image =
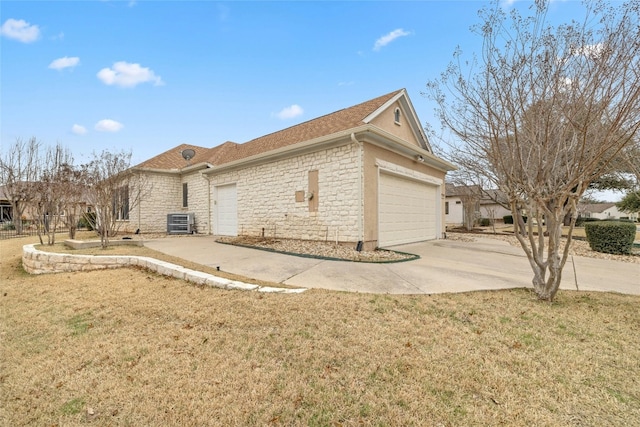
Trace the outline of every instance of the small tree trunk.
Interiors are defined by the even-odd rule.
[[[75,237],[77,229],[77,219],[75,215],[76,214],[70,214],[70,218],[68,220],[68,234],[70,239],[75,239]]]
[[[561,208],[556,210],[547,210],[544,216],[546,233],[542,225],[543,215],[539,213],[534,216],[538,224],[534,227],[533,223],[534,215],[530,211],[525,231],[522,215],[518,210],[514,216],[515,234],[529,260],[534,276],[532,280],[533,289],[540,300],[553,301],[561,283],[562,273],[568,254],[569,240],[562,256],[560,254],[560,247],[564,215]],[[545,239],[544,233],[548,235]]]

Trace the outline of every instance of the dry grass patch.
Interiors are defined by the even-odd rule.
[[[424,296],[367,295],[312,290],[296,295],[269,294],[202,288],[134,269],[36,276],[29,276],[20,269],[20,248],[25,241],[1,241],[0,338],[3,344],[0,365],[0,425],[312,425],[393,425],[624,426],[637,425],[640,418],[640,344],[640,296],[560,291],[555,304],[541,303],[527,290]]]

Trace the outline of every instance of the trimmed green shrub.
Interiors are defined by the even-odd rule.
[[[594,222],[585,223],[585,231],[588,242],[592,250],[603,253],[618,254],[630,254],[632,248],[636,232],[636,227],[632,222],[612,221],[598,221]]]
[[[596,222],[601,220],[597,218],[586,217],[583,217],[579,216],[576,221],[576,226],[583,226],[585,223],[590,222]]]
[[[86,229],[90,231],[94,230],[93,225],[95,222],[96,216],[95,212],[87,212],[80,216],[77,226],[80,229]]]
[[[504,215],[503,218],[504,224],[513,224],[514,222],[513,216],[511,215]],[[523,215],[523,219],[526,224],[527,221],[527,217]]]
[[[479,221],[479,225],[485,227],[491,225],[491,220],[488,218],[481,218]]]

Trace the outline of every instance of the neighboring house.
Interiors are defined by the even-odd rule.
[[[13,217],[12,212],[12,207],[10,202],[4,191],[4,186],[0,186],[0,223],[7,222],[11,222]]]
[[[609,219],[629,219],[634,221],[638,221],[638,213],[628,213],[619,211],[615,203],[598,203],[586,204],[580,203],[578,206],[578,215],[584,218]]]
[[[480,186],[476,185],[467,186],[463,185],[457,186],[448,182],[446,186],[445,209],[445,214],[446,224],[450,226],[460,226],[465,224],[467,215],[471,212],[474,220],[485,218],[502,221],[503,216],[511,214],[510,210],[504,207],[507,203],[506,195],[499,190],[494,189],[482,190]],[[472,203],[473,207],[465,210],[465,204]]]
[[[490,189],[488,190],[484,190],[483,195],[480,201],[480,212],[481,218],[488,218],[493,220],[502,221],[504,216],[511,215],[511,210],[505,207],[510,205],[506,196],[501,190],[495,189]]]
[[[455,166],[435,156],[405,89],[403,89],[241,144],[230,142],[211,148],[182,144],[132,168],[142,175],[151,188],[129,214],[128,229],[144,232],[167,231],[168,214],[191,213],[197,233],[232,236],[241,235],[336,241],[355,245],[360,241],[364,249],[442,238],[444,230],[444,179],[447,171],[454,170]],[[192,155],[187,162],[181,154]]]
[[[10,196],[7,193],[6,186],[2,185],[4,186],[0,186],[0,222],[13,222],[13,209]],[[33,220],[36,216],[36,207],[31,204],[27,204],[24,211],[22,215],[24,220]]]
[[[468,195],[472,191],[479,190],[479,186],[456,186],[450,183],[446,183],[445,212],[445,217],[446,225],[451,226],[462,226],[465,222],[465,216],[464,201],[469,199]],[[473,212],[478,211],[480,206],[476,203],[474,203]]]
[[[10,198],[6,193],[6,186],[0,186],[0,222],[13,222],[13,208],[11,204]],[[36,202],[30,200],[26,205],[22,216],[23,220],[29,221],[33,221],[37,218],[38,214]],[[82,201],[79,205],[79,211],[84,212],[91,211],[91,209],[86,201]]]

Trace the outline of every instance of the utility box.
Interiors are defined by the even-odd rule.
[[[195,231],[195,222],[194,213],[173,213],[167,215],[167,234],[193,234]]]

